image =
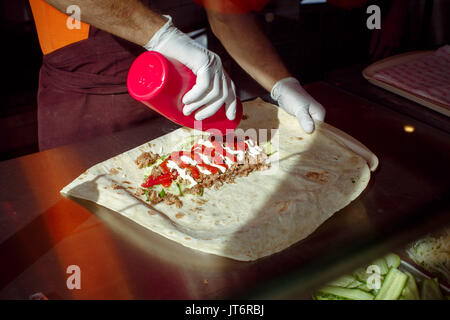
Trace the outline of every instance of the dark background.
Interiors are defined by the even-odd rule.
[[[344,9],[325,3],[321,4],[299,5],[300,1],[284,1],[280,0],[271,2],[263,11],[258,14],[264,29],[292,73],[304,83],[316,81],[324,79],[329,71],[357,65],[364,66],[370,62],[369,45],[372,32],[366,28],[366,7],[350,9]],[[3,65],[0,107],[0,134],[1,140],[0,161],[24,155],[38,151],[37,138],[36,100],[39,72],[42,56],[30,8],[27,0],[17,0],[13,1],[1,0],[1,10],[0,25],[3,44]],[[237,86],[254,95],[263,95],[265,92],[226,56],[216,39],[208,32],[210,48],[220,54],[231,70],[231,75]],[[424,32],[415,43],[401,44],[393,53],[398,53],[414,49],[435,49],[437,44],[426,41],[428,33]],[[389,9],[391,1],[373,1],[381,6],[383,16]],[[414,2],[423,4],[431,12],[433,0],[418,0]],[[423,19],[419,22],[414,20],[409,21],[409,25],[426,25],[431,22]]]
[[[38,151],[37,143],[36,94],[37,96],[38,74],[42,59],[42,54],[37,37],[29,5],[27,0],[17,0],[13,1],[1,0],[0,32],[2,41],[2,79],[0,93],[0,135],[1,139],[0,150],[0,160],[3,160]]]

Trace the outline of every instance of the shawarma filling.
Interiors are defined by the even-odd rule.
[[[175,151],[166,155],[160,155],[149,152],[142,153],[135,161],[139,168],[145,168],[148,172],[140,188],[136,192],[136,196],[146,196],[146,201],[155,204],[162,202],[180,208],[183,204],[179,197],[190,194],[202,196],[205,188],[219,189],[224,183],[234,183],[236,178],[248,176],[253,171],[269,169],[270,165],[269,159],[263,148],[257,145],[252,139],[247,137],[243,141],[234,137],[231,142],[217,142],[214,136],[206,138],[198,138],[187,150]]]

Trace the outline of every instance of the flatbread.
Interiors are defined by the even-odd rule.
[[[139,197],[133,194],[143,181],[143,170],[138,168],[133,161],[143,152],[150,151],[161,154],[179,150],[180,144],[197,131],[187,128],[181,128],[138,147],[93,166],[63,189],[61,194],[89,200],[115,211],[148,229],[192,249],[244,261],[255,260],[278,252],[307,237],[326,220],[353,200],[366,188],[370,178],[370,170],[365,160],[348,148],[327,129],[328,125],[316,124],[317,129],[310,135],[303,133],[296,119],[277,107],[257,99],[244,104],[244,119],[239,126],[244,130],[253,129],[275,129],[269,137],[276,151],[271,157],[271,170],[253,172],[247,177],[236,178],[236,183],[223,185],[219,190],[206,189],[203,196],[184,195],[182,208],[160,203],[153,206],[145,201],[145,196]]]

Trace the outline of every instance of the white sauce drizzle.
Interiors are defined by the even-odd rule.
[[[234,165],[232,164],[236,163],[227,157],[223,157],[222,155],[222,159],[223,159],[225,164],[229,166]]]
[[[200,166],[197,166],[197,165],[197,162],[191,158],[183,155],[183,156],[180,157],[180,160],[183,162],[193,166],[196,166],[200,172],[205,174],[210,175],[211,173],[211,172],[204,168]]]
[[[217,165],[211,162],[207,156],[201,153],[199,153],[199,155],[202,160],[205,164],[210,165],[217,168],[223,173],[226,171],[225,167],[221,166],[222,165]]]
[[[184,156],[184,155],[180,157],[180,159],[181,161],[190,165],[195,166],[197,165],[197,162],[191,158],[187,156]]]
[[[248,151],[251,156],[256,156],[262,153],[263,151],[263,150],[260,146],[256,145],[256,143],[252,140],[250,139],[244,142],[248,145]]]
[[[213,144],[208,140],[199,139],[197,143],[197,144],[201,145],[205,145],[205,146],[210,148],[214,148]]]
[[[201,159],[203,163],[217,168],[223,173],[227,170],[223,165],[218,165],[210,161],[209,157],[201,152],[201,147],[202,145],[208,148],[214,148],[214,145],[208,140],[198,139],[197,144],[200,145],[200,152],[197,153]],[[175,169],[182,178],[190,182],[190,188],[198,183],[193,178],[193,177],[186,172],[186,170],[179,167],[175,161],[169,160],[167,163],[167,167],[171,169]],[[248,146],[247,151],[252,156],[256,156],[262,153],[263,149],[257,145],[253,140],[247,140],[243,142]],[[212,173],[205,168],[198,166],[195,160],[187,156],[182,155],[179,159],[183,162],[196,167],[202,173],[209,175]],[[236,156],[238,162],[242,162],[245,157],[245,151],[241,150],[233,150],[226,146],[222,145],[223,149],[228,153]],[[225,164],[229,166],[236,163],[224,155],[219,154]]]
[[[222,147],[227,151],[227,153],[234,155],[238,155],[235,157],[237,158],[237,162],[243,162],[245,157],[245,151],[241,150],[233,150],[226,146]]]
[[[210,175],[211,173],[211,172],[203,167],[199,166],[197,167],[200,172],[206,174],[206,175]]]

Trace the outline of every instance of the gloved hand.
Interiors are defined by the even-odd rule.
[[[312,133],[314,129],[314,123],[313,119],[323,122],[326,112],[323,106],[319,103],[303,89],[298,80],[292,77],[288,77],[278,81],[273,87],[271,91],[271,96],[278,104],[281,108],[290,114],[296,116],[297,119],[303,130],[307,133]]]
[[[188,115],[203,106],[203,108],[195,113],[195,120],[202,120],[215,114],[225,102],[226,113],[227,119],[234,120],[236,113],[236,101],[235,86],[223,69],[220,57],[216,54],[203,47],[175,27],[170,16],[165,16],[168,20],[166,24],[160,29],[156,33],[148,43],[144,47],[148,50],[156,51],[169,58],[176,59],[188,67],[197,76],[196,83],[189,92],[183,96],[182,101],[185,105],[183,109],[183,114]]]

